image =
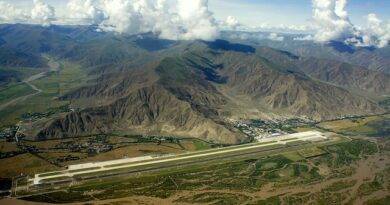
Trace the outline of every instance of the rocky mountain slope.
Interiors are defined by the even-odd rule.
[[[389,56],[390,52],[390,46],[382,48],[362,47],[356,47],[345,45],[344,43],[335,41],[327,43],[316,43],[312,41],[296,40],[300,38],[305,37],[305,35],[288,34],[280,35],[284,37],[283,41],[274,41],[264,37],[270,34],[261,32],[255,33],[251,33],[236,31],[227,31],[222,33],[223,38],[227,40],[257,46],[262,46],[287,51],[301,57],[311,57],[338,61],[362,67],[367,69],[386,73],[390,73],[390,60]]]
[[[318,119],[329,119],[339,116],[351,114],[367,114],[378,113],[382,111],[375,103],[362,97],[357,96],[342,88],[315,80],[302,73],[287,70],[259,56],[254,52],[241,51],[229,43],[224,41],[225,46],[211,47],[209,43],[199,42],[192,45],[183,54],[164,58],[156,63],[131,72],[127,72],[125,77],[118,81],[113,80],[116,76],[107,77],[103,82],[87,87],[82,88],[63,97],[73,99],[111,98],[100,105],[94,105],[79,112],[75,112],[49,123],[47,127],[41,131],[38,137],[69,137],[90,133],[109,132],[115,130],[121,130],[139,133],[162,133],[183,136],[201,137],[205,139],[228,143],[237,143],[246,139],[241,133],[225,124],[224,119],[238,117],[233,113],[229,112],[230,108],[239,105],[236,103],[249,103],[254,106],[250,109],[258,109],[259,113],[265,112],[286,113],[280,115],[286,117],[291,116]],[[243,101],[242,96],[249,100]],[[141,80],[135,76],[142,76]]]
[[[284,68],[304,73],[311,77],[322,81],[331,83],[348,89],[359,90],[363,92],[369,91],[377,95],[386,95],[390,94],[390,74],[385,73],[378,71],[370,70],[360,66],[358,66],[343,62],[334,60],[322,59],[311,57],[299,57],[288,52],[273,49],[266,47],[260,47],[258,50],[259,55],[267,59],[284,67]]]
[[[91,77],[85,85],[65,94],[58,99],[70,101],[80,109],[50,120],[38,132],[36,139],[62,138],[117,131],[129,133],[184,136],[197,137],[224,143],[237,143],[248,140],[241,132],[225,122],[227,118],[294,118],[298,117],[318,120],[335,118],[346,115],[362,115],[384,112],[377,103],[352,91],[356,89],[362,91],[371,91],[380,95],[389,93],[389,76],[377,71],[369,71],[364,68],[337,61],[297,56],[288,52],[262,47],[257,47],[220,40],[214,42],[194,41],[171,41],[161,40],[150,34],[139,36],[125,36],[99,32],[90,27],[64,27],[56,26],[48,27],[13,25],[2,25],[0,29],[0,36],[4,46],[37,56],[45,54],[81,65]],[[25,37],[22,33],[30,33],[30,38]]]

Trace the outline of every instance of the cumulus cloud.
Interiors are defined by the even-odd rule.
[[[348,16],[348,12],[346,10],[347,0],[312,0],[313,8],[313,17],[317,30],[312,39],[318,42],[326,42],[334,40],[338,41],[342,41],[349,45],[360,46],[369,46],[384,47],[388,45],[390,32],[390,24],[382,21],[374,14],[369,14],[367,18],[367,26],[364,28],[360,28],[353,25]],[[310,40],[311,37],[307,36],[306,38],[295,39],[297,40]]]
[[[23,10],[19,9],[8,3],[0,1],[0,23],[12,23],[25,21],[28,17],[28,16]]]
[[[27,16],[25,14],[25,23],[38,23],[47,26],[53,23],[72,24],[91,24],[98,25],[100,31],[110,31],[125,34],[135,34],[153,32],[161,38],[173,40],[191,40],[195,39],[210,40],[214,40],[219,34],[219,26],[208,8],[208,0],[109,0],[69,0],[67,6],[66,15],[56,20],[54,7],[50,6],[42,0],[33,0],[33,7]],[[17,19],[23,17],[22,12],[9,4],[1,3],[0,6],[0,20],[15,23]],[[236,26],[234,20],[235,19],[229,18],[229,25]]]
[[[332,40],[343,40],[354,36],[355,31],[354,27],[348,18],[348,14],[345,10],[346,0],[313,0],[313,18],[317,26],[318,26],[318,30],[314,36],[314,39],[321,42],[324,42]]]
[[[208,9],[208,0],[190,0],[192,1],[184,0],[178,0],[178,13],[181,18],[182,23],[184,29],[180,36],[184,39],[196,39],[211,40],[215,39],[218,35],[218,30],[217,25],[214,18],[212,14]]]
[[[212,14],[208,9],[208,0],[144,0],[103,0],[102,8],[107,18],[101,23],[100,28],[105,31],[114,31],[119,33],[134,34],[146,32],[153,32],[157,34],[162,38],[174,40],[189,40],[193,39],[212,40],[218,36],[218,27]]]
[[[237,30],[241,25],[239,21],[234,17],[232,16],[228,16],[225,21],[221,23],[221,27],[227,30]]]
[[[99,2],[96,0],[70,0],[67,5],[68,13],[68,17],[72,22],[82,24],[100,24],[105,18],[104,12],[100,9],[98,8]]]
[[[367,19],[367,28],[361,30],[361,40],[360,42],[361,46],[368,46],[375,45],[379,47],[383,47],[387,46],[390,40],[390,22],[385,22],[379,19],[376,14],[369,14],[366,19]]]
[[[36,23],[42,24],[44,26],[49,26],[51,23],[55,18],[55,8],[46,3],[42,0],[35,0],[33,1],[34,5],[31,11],[31,19]]]

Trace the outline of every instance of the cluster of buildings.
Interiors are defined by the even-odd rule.
[[[21,116],[22,120],[27,121],[35,121],[43,118],[47,118],[59,113],[65,113],[70,112],[76,110],[69,105],[65,105],[60,107],[50,109],[46,112],[40,113],[42,112],[26,113],[22,114]]]
[[[18,132],[19,128],[18,126],[13,126],[5,128],[0,131],[0,139],[4,139],[8,142],[12,142],[15,141],[15,137],[17,132]]]
[[[145,135],[139,138],[138,137],[138,142],[148,142],[165,143],[180,143],[180,139],[176,138],[178,137],[162,136],[153,136]]]
[[[250,120],[242,121],[229,119],[228,121],[235,127],[244,133],[248,136],[258,141],[265,138],[274,137],[283,135],[296,132],[293,129],[293,128],[306,125],[311,122],[300,119],[275,120],[274,121],[254,120]]]
[[[64,149],[73,152],[80,152],[85,151],[89,153],[87,154],[95,154],[107,152],[112,150],[113,149],[113,145],[103,142],[92,142],[94,141],[80,142],[79,143],[72,141],[68,142],[64,142],[56,145],[55,148],[56,149]]]

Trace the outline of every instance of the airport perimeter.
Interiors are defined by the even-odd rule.
[[[295,150],[307,146],[312,146],[316,144],[331,143],[338,140],[330,135],[315,131],[308,132],[304,132],[286,135],[268,137],[261,140],[259,142],[228,147],[195,152],[190,152],[177,155],[170,155],[159,157],[146,156],[135,158],[130,158],[92,163],[77,164],[68,166],[66,170],[52,172],[40,173],[31,178],[29,178],[26,185],[18,187],[14,187],[14,195],[19,192],[23,195],[32,193],[36,191],[48,190],[56,189],[74,184],[78,184],[86,180],[101,179],[105,178],[125,176],[164,169],[211,162],[218,162],[230,160],[262,156]]]

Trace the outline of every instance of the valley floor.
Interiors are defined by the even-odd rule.
[[[179,167],[155,173],[147,173],[140,175],[131,175],[111,180],[94,181],[78,184],[64,189],[17,199],[1,199],[0,204],[38,204],[30,201],[44,202],[80,204],[90,203],[97,204],[194,204],[320,204],[388,204],[390,200],[390,169],[389,114],[372,116],[352,117],[344,119],[296,126],[294,122],[290,124],[279,123],[262,125],[259,129],[279,130],[283,132],[299,132],[313,129],[333,133],[340,136],[352,137],[353,141],[346,141],[335,144],[307,147],[264,155],[260,155],[238,160],[222,160],[197,166]],[[101,161],[154,154],[158,155],[177,154],[193,151],[205,150],[222,146],[217,144],[191,138],[181,138],[158,136],[139,136],[114,133],[110,135],[98,135],[69,139],[39,141],[24,141],[20,143],[4,141],[0,141],[0,177],[11,178],[21,174],[30,175],[43,172],[60,170],[71,164]],[[33,84],[38,92],[41,88],[43,92],[31,97],[30,102],[52,99],[59,94],[47,88],[36,78]],[[30,117],[39,117],[68,111],[68,107],[55,104],[52,112],[33,113]],[[13,114],[9,114],[10,118],[18,117],[27,111],[11,105]]]
[[[383,204],[388,203],[390,186],[390,142],[385,139],[359,138],[350,141],[306,147],[291,151],[282,152],[265,156],[252,156],[246,159],[238,160],[223,160],[219,162],[193,166],[188,166],[137,175],[115,178],[108,180],[94,180],[90,182],[81,183],[63,190],[55,190],[45,193],[23,197],[23,200],[32,201],[58,203],[83,204],[87,203],[98,204],[188,204],[196,203],[205,204],[305,204]],[[386,203],[380,203],[381,199]]]

